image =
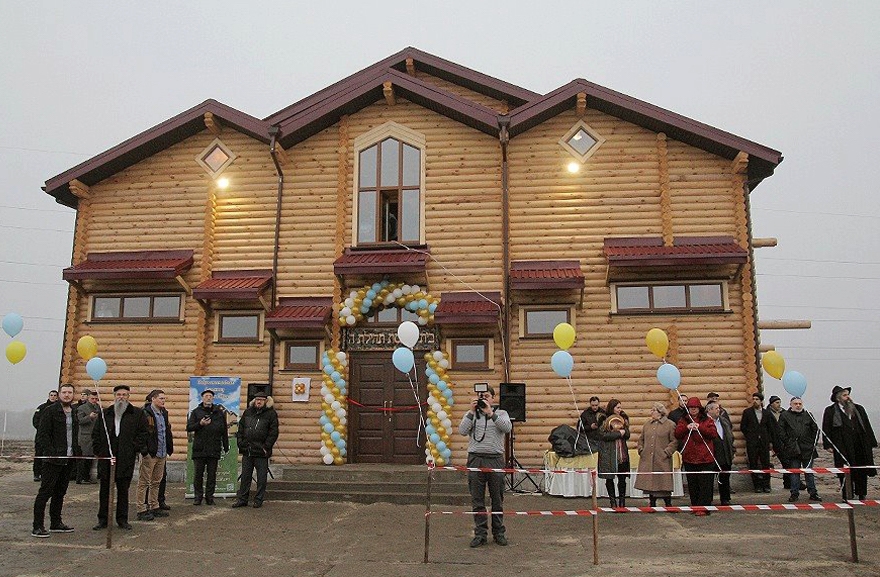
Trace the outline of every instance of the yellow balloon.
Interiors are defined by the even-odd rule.
[[[334,464],[337,465],[342,465],[344,462],[343,458],[340,456],[335,456],[334,459]]]
[[[657,328],[651,328],[646,335],[646,343],[649,350],[656,356],[661,359],[665,357],[669,347],[668,335],[661,329]]]
[[[768,374],[777,379],[781,379],[785,372],[785,362],[783,357],[777,351],[767,351],[762,356],[762,366]]]
[[[20,341],[14,340],[7,345],[6,350],[6,356],[10,363],[16,364],[22,361],[25,357],[27,352],[25,344]]]
[[[97,354],[98,346],[96,341],[91,335],[85,335],[78,340],[77,345],[77,350],[82,359],[87,361],[96,356]]]
[[[553,331],[553,337],[556,344],[560,349],[565,350],[569,349],[571,347],[575,340],[576,335],[575,330],[569,323],[558,323]]]

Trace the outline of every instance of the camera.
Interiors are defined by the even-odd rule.
[[[474,383],[474,392],[477,393],[477,408],[482,411],[488,407],[487,402],[483,398],[483,394],[488,392],[488,383],[482,382],[484,383]]]

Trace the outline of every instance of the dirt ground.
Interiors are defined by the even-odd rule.
[[[267,502],[262,509],[230,509],[231,501],[218,500],[218,505],[195,507],[183,498],[183,484],[169,484],[170,518],[138,523],[131,512],[133,532],[114,531],[113,549],[105,549],[105,533],[90,530],[96,521],[98,486],[71,484],[65,503],[63,520],[77,531],[36,540],[30,536],[33,501],[38,485],[32,481],[29,462],[0,461],[0,576],[77,576],[222,577],[236,575],[321,576],[373,576],[484,575],[501,567],[518,575],[544,577],[587,575],[654,576],[685,572],[767,576],[790,574],[845,577],[880,575],[880,507],[858,508],[855,513],[860,564],[851,563],[847,516],[844,511],[794,512],[718,512],[701,519],[688,514],[604,514],[600,516],[599,567],[593,565],[590,517],[505,516],[510,546],[493,545],[470,550],[471,517],[459,515],[431,515],[429,563],[424,565],[425,506],[337,503]],[[506,511],[588,509],[591,501],[532,494],[509,494],[504,498]],[[777,478],[772,495],[754,495],[742,481],[736,484],[735,504],[781,502],[788,496]],[[828,502],[834,495],[834,480],[824,476],[819,489]],[[876,477],[870,481],[870,498],[880,494]],[[436,511],[456,508],[439,506]]]

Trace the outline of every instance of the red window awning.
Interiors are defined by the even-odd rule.
[[[266,316],[265,325],[267,329],[320,329],[325,327],[330,320],[332,312],[332,297],[280,297],[279,305]]]
[[[230,271],[216,271],[212,273],[212,278],[200,284],[193,289],[193,297],[199,300],[256,300],[272,283],[272,270],[232,270]]]
[[[100,280],[173,279],[189,270],[193,264],[193,250],[155,250],[153,251],[121,252],[89,253],[85,261],[72,267],[65,268],[62,272],[63,279],[67,281]]]
[[[334,262],[334,273],[341,276],[348,275],[411,273],[425,273],[427,265],[429,249],[425,245],[411,250],[404,248],[376,249],[346,248],[344,254]]]
[[[548,260],[546,261],[511,261],[510,284],[511,289],[520,290],[579,289],[583,289],[585,282],[579,260]]]
[[[740,265],[748,262],[748,252],[738,244],[732,236],[717,236],[713,237],[676,237],[672,246],[665,246],[661,237],[636,237],[606,238],[604,242],[604,251],[610,266],[621,267],[654,267],[700,265]]]
[[[501,292],[444,292],[434,314],[436,325],[476,325],[480,324],[491,325],[497,324],[501,308]]]

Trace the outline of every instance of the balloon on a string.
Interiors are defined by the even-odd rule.
[[[414,365],[414,356],[411,350],[405,347],[399,347],[393,352],[392,359],[393,363],[396,368],[403,373],[409,373],[412,369]]]
[[[558,323],[553,330],[553,335],[554,341],[559,348],[563,350],[568,350],[574,343],[576,336],[575,329],[568,323]]]
[[[681,375],[679,370],[676,366],[669,363],[664,363],[657,369],[657,378],[661,385],[671,390],[677,390],[680,384],[681,379]]]
[[[649,350],[656,356],[661,359],[665,357],[667,352],[668,352],[669,342],[667,334],[662,329],[656,328],[651,328],[646,335],[646,343]]]
[[[782,379],[785,373],[785,362],[783,356],[774,350],[763,353],[761,361],[763,367],[768,374],[774,378],[778,379]]]
[[[806,390],[807,384],[805,376],[797,371],[790,370],[785,372],[782,378],[783,387],[792,397],[802,397]]]
[[[2,323],[2,328],[9,336],[13,338],[19,334],[23,328],[24,321],[20,315],[14,312],[11,312],[4,316]]]
[[[566,351],[556,351],[551,358],[551,366],[553,370],[558,376],[566,378],[570,376],[573,370],[574,360],[571,354]]]
[[[77,350],[81,358],[86,361],[90,360],[97,355],[98,346],[96,341],[91,335],[85,335],[78,340],[77,345]]]
[[[22,361],[25,357],[27,352],[25,344],[20,341],[14,340],[7,345],[6,350],[6,357],[11,364],[15,365]]]
[[[99,357],[95,356],[89,360],[86,365],[86,370],[90,377],[95,381],[100,381],[105,375],[107,371],[107,366],[105,361]]]
[[[419,330],[417,325],[411,321],[403,321],[398,328],[398,337],[401,343],[410,349],[414,347],[418,341],[419,337]]]

